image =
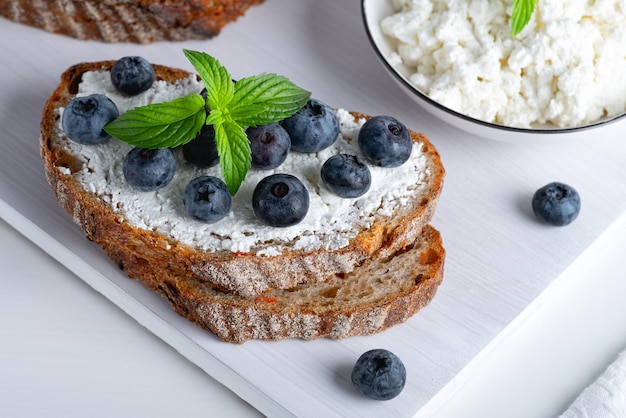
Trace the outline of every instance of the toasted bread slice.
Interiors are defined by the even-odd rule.
[[[180,0],[174,1],[152,0],[69,0],[57,1],[3,0],[0,4],[0,15],[8,19],[55,33],[69,36],[83,40],[94,40],[108,42],[123,42],[148,43],[156,41],[178,41],[188,39],[206,39],[217,35],[224,26],[241,16],[253,5],[260,3],[264,0]]]
[[[251,339],[274,340],[289,338],[299,338],[309,340],[325,337],[339,339],[355,335],[367,335],[380,332],[405,321],[429,303],[434,296],[443,278],[445,253],[439,232],[428,224],[414,243],[388,256],[367,260],[363,265],[346,275],[338,274],[322,283],[304,284],[286,290],[272,290],[254,298],[247,298],[221,291],[207,282],[200,281],[191,275],[180,275],[167,270],[155,269],[152,263],[140,258],[124,249],[112,246],[106,248],[109,255],[131,277],[142,281],[151,289],[165,296],[178,314],[192,321],[227,342],[242,343]]]
[[[322,282],[339,274],[347,274],[372,257],[384,259],[416,241],[424,226],[430,221],[443,185],[444,169],[437,151],[424,134],[410,132],[414,142],[415,166],[407,175],[400,175],[379,187],[380,200],[368,201],[362,199],[335,201],[337,205],[324,209],[332,215],[329,224],[344,216],[344,229],[336,231],[327,225],[320,234],[318,226],[303,230],[279,228],[276,238],[258,238],[256,244],[242,250],[237,248],[238,243],[265,231],[263,226],[250,219],[247,231],[226,223],[215,226],[186,225],[190,235],[199,233],[218,242],[218,249],[186,240],[186,233],[175,235],[177,225],[185,222],[179,208],[165,208],[172,199],[164,198],[161,220],[153,223],[136,215],[131,223],[131,203],[140,209],[154,204],[147,201],[148,195],[134,194],[126,200],[115,200],[126,190],[111,192],[109,182],[120,176],[114,164],[101,164],[98,155],[120,153],[119,162],[124,158],[121,152],[125,144],[112,137],[104,151],[95,151],[73,143],[65,136],[60,127],[60,112],[79,91],[84,77],[107,73],[115,61],[78,64],[70,68],[62,75],[60,84],[50,97],[43,111],[40,142],[46,176],[60,204],[67,210],[89,238],[102,246],[126,251],[157,268],[184,276],[191,275],[220,289],[246,297],[253,297],[272,289],[288,289],[302,283]],[[194,88],[202,88],[196,77],[182,70],[154,65],[157,80],[155,84],[164,85],[176,84],[178,90],[198,82]],[[236,217],[246,217],[245,187],[251,194],[255,173],[249,173],[249,185],[244,184],[238,194],[244,203],[233,204]],[[326,193],[313,181],[317,174],[313,173],[310,185],[312,197]],[[396,197],[396,182],[405,184],[403,194]],[[353,119],[362,123],[368,116],[352,112]],[[353,215],[367,201],[370,208]],[[226,232],[218,234],[211,228],[223,228]],[[96,188],[89,178],[98,180],[101,184]],[[376,191],[370,191],[367,195],[375,196]],[[231,247],[221,247],[228,242]],[[344,212],[352,214],[345,218]]]

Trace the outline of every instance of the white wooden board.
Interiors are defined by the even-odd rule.
[[[626,146],[621,138],[608,138],[592,131],[588,140],[572,143],[510,144],[476,138],[434,120],[406,97],[382,69],[365,36],[358,1],[305,0],[270,0],[224,30],[218,38],[212,40],[144,45],[82,42],[0,20],[0,93],[0,118],[2,149],[0,153],[0,216],[143,325],[268,416],[413,416],[427,409],[430,399],[454,388],[454,378],[530,304],[544,289],[626,210]],[[371,114],[393,114],[413,129],[426,133],[440,150],[447,172],[446,184],[433,223],[442,232],[447,250],[446,272],[443,284],[432,304],[406,323],[377,336],[343,340],[251,342],[239,346],[224,343],[175,315],[164,300],[125,277],[95,245],[90,244],[55,200],[43,176],[37,142],[41,109],[63,70],[76,62],[118,58],[125,55],[141,55],[153,62],[190,69],[181,48],[202,50],[218,57],[235,78],[266,72],[276,72],[287,76],[330,105]],[[353,363],[364,350],[376,347],[391,349],[402,358],[408,369],[408,383],[402,395],[389,402],[368,401],[354,394],[348,377]],[[529,200],[536,189],[555,179],[575,186],[583,198],[583,210],[576,222],[565,228],[550,228],[534,221]]]

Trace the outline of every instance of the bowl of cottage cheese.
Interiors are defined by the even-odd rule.
[[[479,136],[501,140],[589,137],[598,134],[590,130],[597,128],[615,130],[626,129],[626,10],[623,0],[539,0],[530,21],[518,35],[512,37],[510,27],[512,0],[362,0],[362,12],[367,34],[380,60],[401,88],[426,110],[448,123]]]

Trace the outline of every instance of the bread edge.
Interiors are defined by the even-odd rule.
[[[59,35],[67,36],[84,41],[98,41],[110,43],[130,43],[147,44],[159,41],[180,41],[194,39],[209,39],[218,35],[225,26],[233,22],[246,13],[250,7],[260,4],[265,0],[241,0],[208,2],[204,6],[196,4],[202,0],[192,0],[184,4],[174,4],[179,2],[154,2],[139,0],[134,5],[129,2],[64,0],[60,6],[57,2],[33,2],[29,0],[6,0],[0,6],[0,16],[15,22],[26,25]]]
[[[195,288],[193,279],[168,274],[162,271],[156,271],[148,261],[138,259],[122,249],[109,248],[109,254],[130,277],[142,281],[149,289],[158,293],[167,299],[176,313],[226,342],[241,344],[250,340],[270,340],[294,339],[313,340],[321,338],[344,339],[352,336],[377,334],[406,321],[431,302],[443,280],[445,253],[440,233],[430,225],[426,225],[417,240],[421,242],[415,249],[409,249],[407,255],[419,257],[420,269],[412,272],[415,285],[410,290],[386,295],[385,298],[374,303],[358,303],[346,307],[330,309],[293,309],[269,298],[259,297],[252,299],[222,295],[215,291],[211,297],[205,296]],[[347,275],[343,280],[350,280],[350,274],[359,274],[358,270]]]

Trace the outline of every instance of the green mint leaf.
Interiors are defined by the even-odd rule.
[[[211,110],[205,122],[214,126],[219,157],[224,180],[232,195],[236,194],[251,165],[250,146],[244,128],[278,121],[287,118],[304,106],[310,96],[309,92],[300,88],[284,77],[273,74],[266,74],[246,78],[234,83],[230,74],[216,59],[205,53],[187,50],[183,51],[202,79],[207,91],[207,105]]]
[[[112,136],[137,147],[146,148],[172,148],[190,141],[199,133],[206,120],[205,101],[199,94],[191,94],[191,95],[179,98],[169,102],[152,104],[135,108],[124,113],[104,127],[105,131]]]
[[[248,138],[243,127],[231,120],[224,120],[214,124],[215,132],[215,137],[224,180],[231,194],[235,195],[244,179],[251,165],[251,152]]]
[[[257,126],[282,120],[292,115],[305,105],[310,96],[309,92],[297,86],[285,77],[274,74],[263,74],[242,79],[235,83],[235,91],[232,100],[228,105],[231,117],[239,124],[245,126]]]
[[[511,33],[514,38],[527,24],[530,20],[536,6],[537,0],[514,0],[513,5],[511,17]]]
[[[144,148],[157,148],[174,147],[188,142],[195,138],[205,123],[214,125],[218,150],[223,177],[232,195],[236,194],[251,165],[251,155],[250,146],[245,131],[245,127],[274,122],[289,117],[305,105],[310,93],[296,86],[284,77],[268,74],[246,78],[235,84],[229,72],[213,57],[205,53],[188,50],[182,50],[200,76],[207,90],[206,102],[200,94],[194,94],[165,103],[154,104],[129,110],[104,128],[111,135],[132,145]],[[207,107],[211,111],[206,114]]]
[[[207,90],[207,103],[211,109],[223,107],[231,101],[234,91],[234,84],[231,76],[224,66],[222,66],[218,60],[206,53],[188,50],[184,49],[183,52],[200,76]]]

